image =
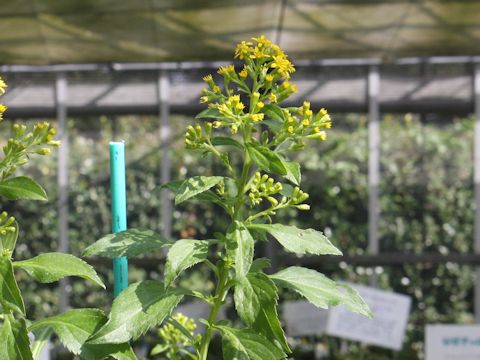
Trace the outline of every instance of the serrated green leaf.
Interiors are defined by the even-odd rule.
[[[175,198],[175,206],[195,196],[208,190],[222,181],[224,177],[216,176],[207,177],[205,176],[195,176],[184,181],[177,191]]]
[[[112,358],[118,360],[138,360],[132,348],[128,343],[116,344],[87,344],[89,343],[83,345],[81,350],[80,359],[85,360],[101,360],[108,359]]]
[[[35,279],[43,283],[50,283],[68,276],[76,276],[93,282],[104,288],[106,287],[93,268],[93,267],[84,261],[70,254],[58,253],[45,253],[27,260],[14,262],[13,266],[21,268],[31,275]]]
[[[0,182],[0,195],[1,195],[10,200],[26,199],[33,200],[47,200],[47,195],[44,189],[34,180],[29,177],[23,176],[12,178]]]
[[[296,162],[291,162],[283,161],[283,165],[284,165],[287,171],[286,175],[284,175],[284,177],[296,185],[299,186],[301,181],[301,175],[300,164]]]
[[[107,317],[101,310],[95,309],[73,309],[58,315],[43,319],[35,322],[29,327],[29,331],[37,331],[45,329],[51,329],[56,333],[63,345],[73,353],[77,355],[80,354],[83,345],[89,337],[107,321]]]
[[[165,289],[163,282],[153,281],[143,281],[131,285],[120,293],[114,300],[108,322],[96,333],[87,342],[91,344],[112,343],[122,343],[137,339],[151,327],[160,324],[166,318],[182,299],[185,292],[179,289]]]
[[[134,229],[129,229],[118,233],[106,235],[85,249],[82,255],[85,256],[99,256],[111,258],[125,256],[132,257],[151,252],[151,251],[164,246],[171,245],[171,241],[166,239],[162,236],[150,230]]]
[[[289,288],[294,290],[303,296],[314,305],[320,308],[326,309],[331,306],[336,306],[342,304],[346,306],[350,311],[370,317],[372,317],[372,313],[368,306],[360,296],[356,290],[346,285],[338,284],[324,275],[314,270],[300,267],[289,267],[269,277],[278,285],[282,287]]]
[[[282,175],[287,175],[287,170],[279,156],[277,154],[266,147],[257,144],[251,143],[246,144],[248,153],[253,162],[262,170],[267,172]]]
[[[197,240],[183,239],[174,242],[168,253],[165,268],[165,285],[167,286],[184,270],[194,265],[207,259],[208,253],[208,249],[212,241],[202,240]]]
[[[0,359],[11,360],[32,360],[32,354],[30,348],[30,344],[24,319],[14,319],[12,315],[6,315],[3,322],[0,326]]]
[[[0,302],[5,310],[6,309],[16,311],[22,314],[25,314],[25,308],[13,271],[12,261],[8,258],[0,255]]]
[[[224,116],[215,108],[207,108],[195,116],[195,119],[215,119],[224,118]]]
[[[235,147],[239,149],[243,149],[243,145],[234,139],[230,137],[216,136],[217,137],[213,137],[211,141],[213,146],[231,146]]]
[[[225,360],[261,360],[268,359],[270,360],[285,359],[286,355],[274,345],[261,335],[249,329],[237,329],[226,326],[216,326],[223,334],[222,344],[223,358]]]
[[[259,272],[251,272],[246,277],[239,280],[235,286],[234,298],[235,306],[240,317],[247,325],[257,331],[264,336],[270,341],[286,352],[291,352],[289,347],[278,317],[276,308],[278,299],[277,290],[274,284],[267,275]]]
[[[288,226],[280,224],[253,224],[248,226],[249,228],[266,230],[284,246],[286,250],[299,254],[330,255],[342,255],[341,251],[336,248],[322,233],[313,229],[299,229],[294,226]]]
[[[6,232],[6,234],[2,235],[0,235],[0,248],[2,248],[10,251],[12,253],[15,248],[15,247],[18,237],[19,232],[19,228],[18,224],[15,220],[14,222],[11,226],[15,227],[15,231],[13,232]]]
[[[240,278],[246,276],[253,261],[254,249],[254,240],[245,225],[239,221],[235,221],[232,225],[227,234],[227,253],[235,260],[235,270],[237,278]]]
[[[41,355],[44,348],[47,344],[54,330],[48,327],[47,327],[33,331],[32,332],[34,336],[34,342],[31,347],[32,356],[34,360],[37,360],[40,356]]]

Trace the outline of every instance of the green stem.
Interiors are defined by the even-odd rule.
[[[213,334],[213,326],[216,320],[216,318],[220,309],[223,304],[225,296],[228,291],[228,287],[226,286],[228,281],[228,267],[222,267],[219,275],[218,285],[216,290],[214,303],[213,303],[208,320],[208,325],[200,347],[200,356],[199,360],[206,360],[207,358],[210,341]]]

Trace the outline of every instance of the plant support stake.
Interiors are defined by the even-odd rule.
[[[125,164],[125,146],[124,142],[110,142],[110,161],[111,183],[112,209],[112,232],[117,233],[127,229],[126,204]],[[128,286],[128,261],[127,257],[117,257],[113,259],[114,283],[114,295],[115,297],[124,289]]]

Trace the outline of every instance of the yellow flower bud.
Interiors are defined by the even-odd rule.
[[[259,101],[260,102],[257,102],[256,106],[258,107],[256,108],[262,109],[263,108],[265,104],[263,102]]]
[[[293,126],[289,126],[287,130],[288,132],[292,134],[294,131],[294,127]]]
[[[269,99],[271,103],[276,103],[277,101],[277,96],[275,94],[271,93],[269,96]]]
[[[269,74],[267,74],[265,78],[266,81],[268,82],[272,82],[274,79],[273,75]]]
[[[304,119],[302,122],[302,125],[307,126],[311,123],[310,122],[308,119]]]

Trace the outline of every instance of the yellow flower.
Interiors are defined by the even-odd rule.
[[[213,92],[214,92],[218,94],[222,93],[221,92],[219,87],[215,85],[214,87],[213,85]]]
[[[319,131],[321,132],[317,133],[319,135],[319,139],[323,141],[325,141],[327,139],[327,135],[325,131]]]
[[[0,113],[2,113],[6,111],[7,109],[7,107],[5,105],[1,104],[0,105]]]
[[[275,94],[271,93],[269,96],[269,99],[271,103],[276,103],[277,101],[277,96]]]
[[[5,93],[5,89],[7,86],[6,84],[0,76],[0,94],[4,94]]]
[[[260,114],[252,114],[251,116],[253,121],[256,122],[262,121],[264,117],[264,114],[262,113],[258,113]]]
[[[262,109],[264,107],[264,103],[260,101],[258,102],[257,102],[256,106],[258,107],[256,108]]]
[[[251,50],[252,43],[250,42],[243,41],[236,46],[235,54],[235,58],[238,58],[242,60],[248,55]]]
[[[206,96],[202,96],[200,99],[200,103],[205,103],[209,101],[208,97]]]
[[[212,125],[213,125],[214,128],[220,128],[221,126],[221,122],[219,121],[214,121]]]
[[[246,107],[245,106],[242,102],[240,102],[236,104],[235,107],[237,110],[242,110]]]
[[[273,56],[273,61],[270,65],[270,67],[277,69],[278,73],[284,77],[288,79],[290,77],[290,73],[294,73],[295,69],[293,65],[288,59],[285,55],[276,55],[278,56]]]
[[[311,123],[310,122],[308,119],[304,119],[302,122],[302,125],[307,126]]]
[[[219,74],[223,76],[228,75],[230,75],[234,73],[235,72],[234,65],[226,65],[228,66],[223,66],[219,68],[218,73]]]
[[[326,122],[325,121],[324,126],[329,129],[330,128],[332,127],[332,122],[328,121],[329,122]]]
[[[270,74],[267,74],[265,78],[266,81],[268,82],[272,82],[274,80],[274,76]]]
[[[294,127],[293,126],[289,126],[287,130],[289,133],[293,133],[294,131]]]
[[[252,38],[253,40],[257,42],[259,47],[263,47],[264,46],[266,47],[271,45],[273,43],[270,40],[265,37],[265,35],[262,35],[258,38]]]
[[[241,71],[240,71],[239,75],[240,77],[245,79],[248,75],[248,72],[246,68],[245,68]]]

